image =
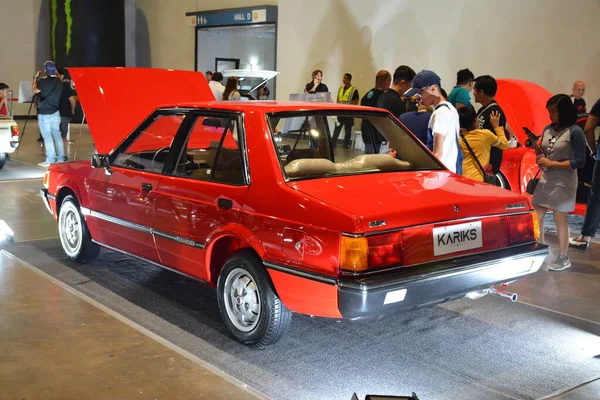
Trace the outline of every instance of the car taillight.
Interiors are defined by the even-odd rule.
[[[540,235],[538,218],[537,217],[537,213],[535,211],[525,214],[511,215],[506,217],[507,221],[508,235],[508,241],[509,245],[514,245],[534,241],[538,239]]]
[[[14,139],[18,137],[20,132],[19,129],[20,128],[16,125],[12,125],[14,126],[11,126],[12,138]]]
[[[365,237],[342,237],[340,260],[340,268],[345,271],[352,272],[363,272],[367,270],[381,268],[396,265],[402,265],[404,259],[402,237],[401,231],[388,234]]]
[[[49,171],[46,171],[46,172],[43,178],[43,184],[44,188],[48,189],[49,185]]]
[[[395,265],[401,265],[404,260],[402,237],[402,231],[385,234],[384,235],[368,237],[368,260],[369,268],[380,268]]]
[[[366,237],[352,237],[342,236],[340,258],[340,268],[345,271],[352,272],[361,272],[368,269],[368,242]]]
[[[535,241],[536,240],[540,238],[540,228],[539,224],[538,213],[535,211],[534,210],[531,214],[533,223],[534,237]]]

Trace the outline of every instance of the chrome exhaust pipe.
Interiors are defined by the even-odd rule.
[[[492,294],[501,297],[510,299],[513,303],[517,301],[518,295],[515,293],[508,292],[503,290],[492,287],[493,288],[484,289],[471,292],[468,293],[464,296],[472,300],[478,299],[488,294]]]
[[[501,297],[510,299],[512,302],[516,302],[518,297],[517,293],[513,293],[499,289],[495,288],[491,288],[487,291],[491,294]]]

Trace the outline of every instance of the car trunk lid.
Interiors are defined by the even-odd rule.
[[[506,213],[514,209],[526,210],[530,208],[524,197],[502,189],[454,175],[447,171],[426,171],[422,172],[409,172],[368,174],[340,177],[315,179],[289,182],[293,188],[336,206],[362,218],[365,232],[377,231],[480,216]]]
[[[369,263],[381,266],[391,266],[384,260],[377,259],[379,250],[386,251],[393,247],[401,248],[402,256],[394,261],[403,265],[411,265],[434,260],[508,247],[520,243],[533,240],[533,228],[529,202],[522,196],[503,189],[455,175],[447,171],[426,171],[421,172],[382,173],[289,182],[290,187],[342,209],[360,218],[363,226],[363,232],[344,232],[349,235],[366,233],[369,241]],[[529,229],[521,236],[519,229]]]

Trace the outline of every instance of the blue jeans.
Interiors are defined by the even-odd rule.
[[[38,114],[38,120],[40,131],[41,132],[46,150],[46,162],[50,163],[61,162],[65,161],[64,147],[61,135],[60,128],[61,118],[58,111],[52,114]]]
[[[594,237],[600,221],[600,159],[595,161],[593,173],[591,181],[591,188],[587,203],[587,208],[581,233],[582,236]]]

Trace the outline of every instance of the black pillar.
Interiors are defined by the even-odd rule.
[[[57,66],[125,66],[125,25],[124,0],[48,0],[50,5],[50,40],[52,51],[52,56]]]

